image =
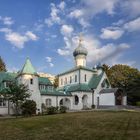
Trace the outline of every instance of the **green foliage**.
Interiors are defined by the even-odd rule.
[[[137,104],[136,105],[140,107],[140,101],[135,103]]]
[[[4,97],[7,101],[8,100],[13,103],[14,107],[15,105],[15,110],[16,116],[16,118],[19,113],[20,106],[26,99],[30,97],[30,95],[28,87],[23,84],[18,84],[15,82],[11,82],[9,85],[9,87],[2,90],[1,93]]]
[[[62,113],[66,113],[67,108],[64,106],[60,106],[59,112]]]
[[[110,66],[104,64],[103,67],[103,69],[106,73],[109,79],[112,86],[113,87],[118,87],[123,89],[127,94],[128,100],[128,104],[135,105],[136,105],[137,100],[138,101],[140,101],[140,73],[138,69],[130,67],[130,66],[118,64],[119,65],[115,65],[111,67],[108,67]]]
[[[0,71],[6,71],[6,66],[4,62],[1,57],[0,55]]]
[[[52,107],[48,107],[46,112],[48,115],[57,114],[58,112],[58,107],[56,107],[50,106]]]
[[[59,81],[57,76],[56,75],[54,82],[54,87],[57,88],[59,84]]]
[[[95,109],[95,105],[91,105],[91,108],[94,109]]]
[[[27,100],[21,105],[22,113],[24,116],[30,116],[34,114],[36,114],[36,102],[32,100]]]

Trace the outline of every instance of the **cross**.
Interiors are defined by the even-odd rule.
[[[80,33],[79,38],[79,42],[81,45],[82,40],[83,42],[83,37],[82,33]]]

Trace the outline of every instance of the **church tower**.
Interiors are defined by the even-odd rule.
[[[25,63],[22,69],[19,73],[18,78],[17,76],[18,83],[24,84],[27,85],[31,94],[30,99],[35,101],[37,105],[37,109],[36,113],[41,112],[41,97],[39,89],[39,85],[38,78],[39,77],[31,62],[29,58],[27,58]]]
[[[77,48],[74,50],[73,55],[75,59],[76,68],[77,67],[79,66],[86,67],[86,57],[88,53],[86,48],[84,46],[83,48],[82,42],[83,40],[81,36],[80,36],[79,40],[79,44]]]

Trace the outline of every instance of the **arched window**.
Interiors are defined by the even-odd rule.
[[[74,97],[74,104],[77,105],[78,105],[79,101],[79,98],[76,94]]]
[[[49,107],[52,105],[51,100],[52,99],[46,99],[46,106]]]
[[[86,83],[87,79],[87,75],[85,73],[85,77],[84,78]]]
[[[75,82],[77,82],[77,75],[75,75]]]

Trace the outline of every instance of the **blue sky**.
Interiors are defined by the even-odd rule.
[[[99,62],[104,63],[111,65],[118,64],[126,64],[140,69],[140,54],[140,46],[139,48],[140,40],[140,0],[117,0],[45,0],[0,0],[0,55],[4,60],[6,64],[9,71],[16,71],[21,69],[27,57],[29,57],[37,71],[41,72],[45,72],[53,74],[57,74],[66,70],[74,66],[74,60],[72,54],[75,47],[77,47],[78,43],[79,34],[82,33],[84,38],[83,45],[88,49],[87,66],[92,67]]]

